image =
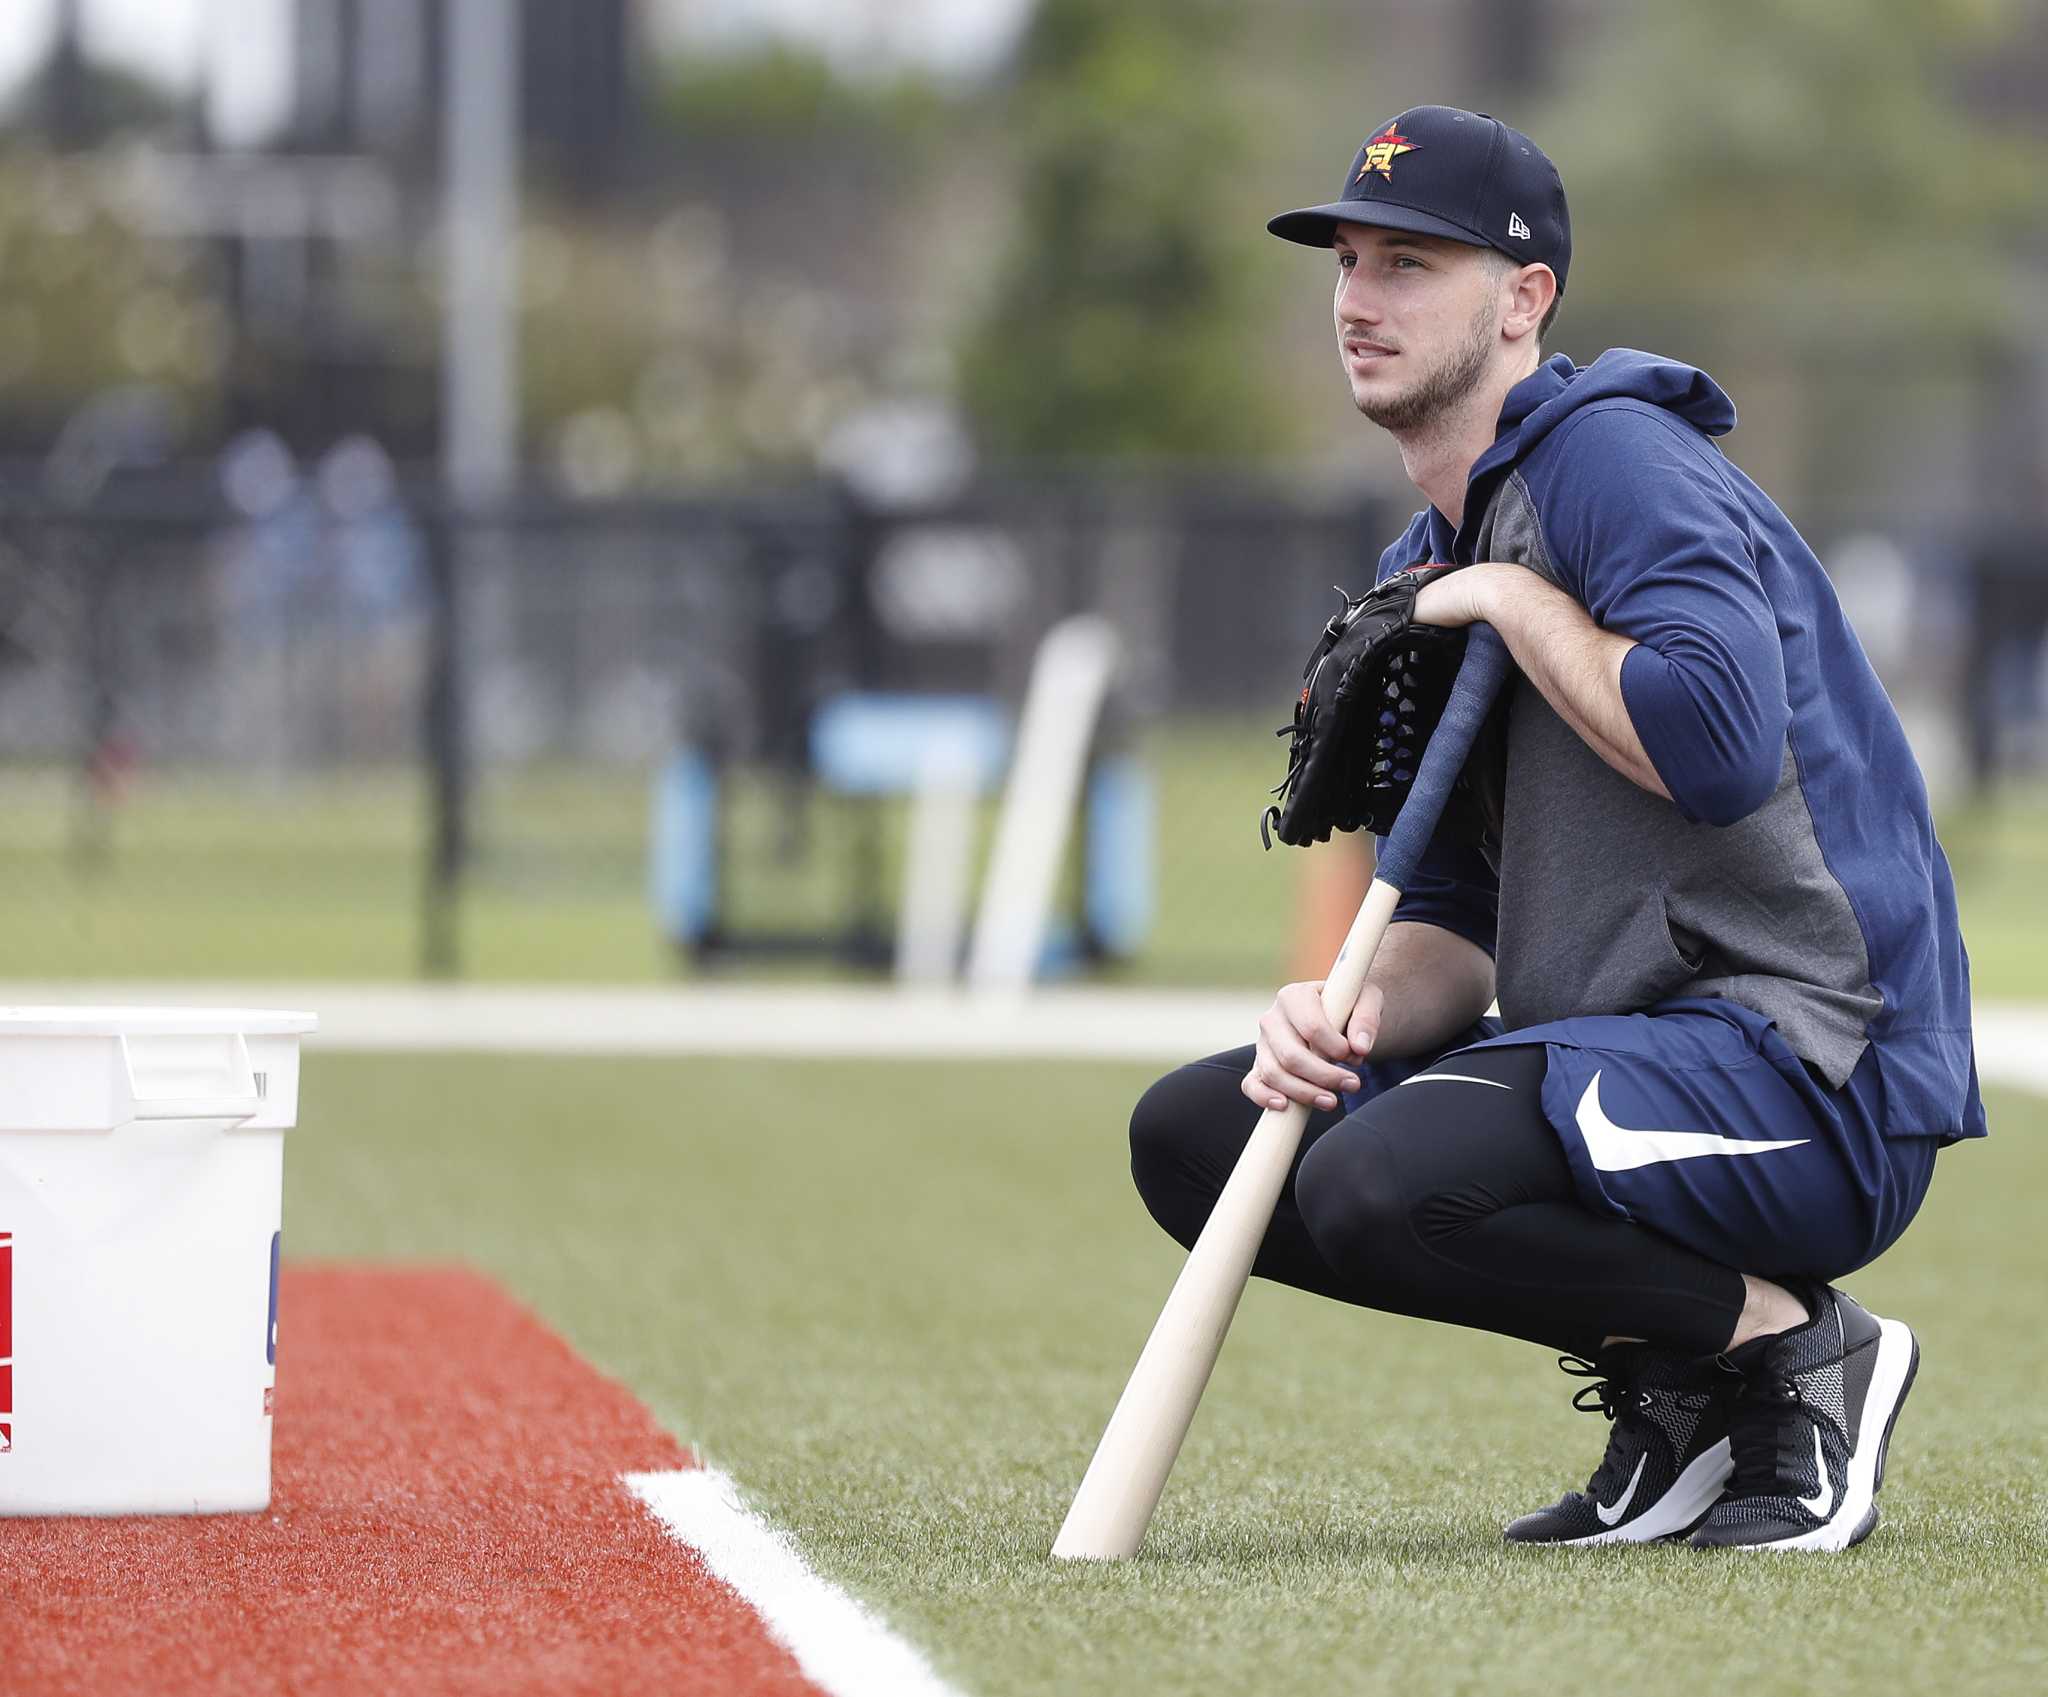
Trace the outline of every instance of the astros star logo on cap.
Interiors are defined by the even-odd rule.
[[[1376,170],[1387,180],[1391,181],[1391,163],[1397,156],[1416,149],[1416,145],[1398,133],[1394,124],[1390,123],[1387,130],[1367,143],[1362,164],[1354,181],[1362,181],[1368,171]]]

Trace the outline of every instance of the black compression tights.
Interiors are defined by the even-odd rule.
[[[1255,1274],[1354,1304],[1519,1337],[1590,1358],[1609,1335],[1707,1355],[1725,1347],[1744,1305],[1742,1276],[1633,1221],[1592,1213],[1579,1200],[1555,1132],[1542,1120],[1539,1097],[1545,1050],[1533,1045],[1463,1051],[1429,1069],[1490,1082],[1425,1081],[1384,1090],[1351,1115],[1312,1112],[1304,1142],[1254,1266]],[[1133,1175],[1153,1218],[1183,1245],[1192,1245],[1260,1114],[1238,1088],[1254,1057],[1247,1047],[1185,1066],[1157,1082],[1140,1100],[1131,1123]]]

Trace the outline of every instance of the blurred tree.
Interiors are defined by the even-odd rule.
[[[144,236],[127,218],[118,163],[102,154],[57,155],[27,144],[0,148],[0,448],[41,452],[79,404],[104,391],[136,384],[155,385],[200,425],[216,402],[215,388],[227,350],[227,330],[202,253],[193,244]]]
[[[584,493],[813,468],[828,433],[878,387],[902,329],[899,308],[915,280],[900,232],[904,211],[925,190],[924,167],[938,156],[953,97],[914,70],[871,79],[848,75],[817,50],[773,42],[664,61],[651,81],[643,196],[619,213],[540,191],[527,196],[522,272],[522,404],[529,443],[563,484]]]
[[[40,68],[20,88],[0,125],[0,130],[39,137],[60,150],[84,149],[139,130],[167,133],[198,128],[198,105],[128,71],[87,58],[82,48],[78,0],[60,0],[47,54]]]
[[[928,128],[944,109],[944,96],[926,76],[907,70],[885,78],[851,78],[820,51],[788,42],[772,41],[746,49],[714,55],[679,57],[664,68],[654,103],[656,121],[686,139],[721,136],[796,141],[821,131],[857,132],[869,143],[910,137]]]
[[[1798,511],[1909,521],[2003,503],[2034,448],[2040,340],[2039,186],[2048,155],[2024,118],[1968,96],[1972,72],[2018,39],[2022,8],[2005,0],[1943,0],[1883,9],[1828,0],[1723,0],[1713,7],[1604,8],[1577,52],[1563,56],[1554,99],[1527,124],[1562,164],[1576,218],[1573,279],[1558,331],[1578,349],[1633,342],[1712,366],[1746,407],[1734,452]]]
[[[1017,227],[1011,249],[993,265],[987,304],[966,341],[961,360],[964,396],[985,442],[998,452],[1031,456],[1133,455],[1199,457],[1271,453],[1278,413],[1259,358],[1260,320],[1247,248],[1263,236],[1242,199],[1248,126],[1242,114],[1244,84],[1228,69],[1245,14],[1217,0],[1041,0],[1019,52],[1002,119],[1015,139]]]
[[[1999,0],[1943,0],[1879,9],[1828,0],[1722,0],[1714,6],[1626,8],[1568,63],[1554,102],[1528,126],[1567,167],[1574,206],[1599,211],[1581,230],[1573,293],[1586,300],[1663,303],[1688,316],[1768,304],[1776,327],[1793,336],[1882,333],[1890,324],[1964,343],[2002,325],[2013,295],[2015,238],[2038,224],[2042,151],[2013,125],[1961,96],[1971,62],[1996,52],[2016,8]]]

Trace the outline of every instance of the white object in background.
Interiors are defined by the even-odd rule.
[[[223,1009],[0,1007],[0,1515],[257,1511],[269,1506],[283,1133],[296,1123],[300,1038],[318,1023],[310,1013]]]
[[[896,956],[897,978],[907,983],[939,984],[950,980],[957,968],[967,912],[980,765],[975,750],[954,737],[935,737],[921,758],[912,797]]]
[[[1100,615],[1084,614],[1065,618],[1046,635],[1035,658],[970,956],[968,980],[976,990],[1015,991],[1028,987],[1038,967],[1053,906],[1061,860],[1075,816],[1090,746],[1119,648],[1114,628]]]

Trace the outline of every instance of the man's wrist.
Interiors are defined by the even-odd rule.
[[[1511,617],[1517,593],[1526,585],[1539,581],[1527,568],[1511,563],[1487,562],[1473,568],[1470,595],[1474,619],[1500,627],[1505,617]]]

